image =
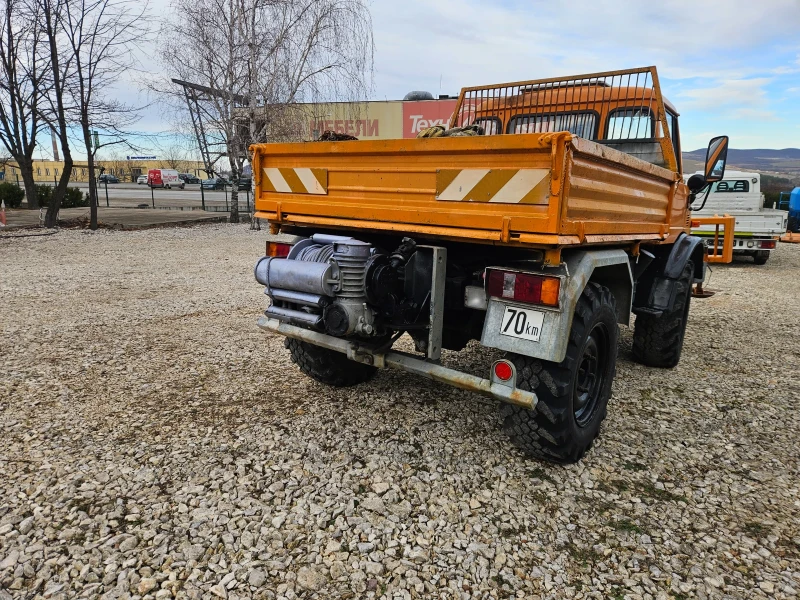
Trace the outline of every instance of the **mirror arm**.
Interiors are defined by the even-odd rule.
[[[690,194],[689,201],[689,206],[690,210],[695,211],[699,211],[704,208],[710,193],[711,188],[711,184],[707,184],[704,188],[702,188],[696,193]],[[701,192],[706,191],[704,196],[700,207],[696,209],[693,205],[694,202],[698,193],[703,193]]]

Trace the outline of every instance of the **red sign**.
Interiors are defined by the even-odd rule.
[[[448,128],[450,119],[457,105],[457,99],[444,99],[440,100],[414,101],[403,102],[403,138],[415,138],[420,131],[435,125],[443,125]]]

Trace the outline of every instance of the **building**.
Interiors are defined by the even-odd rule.
[[[314,140],[325,131],[352,135],[360,139],[370,140],[412,138],[426,128],[439,124],[447,126],[457,104],[457,98],[441,95],[439,99],[355,102],[336,102],[294,105],[290,111],[283,107],[282,127],[276,129],[273,122],[273,136],[280,139],[291,139]],[[276,119],[273,113],[270,118]]]
[[[190,173],[202,178],[206,178],[201,161],[187,160],[169,160],[153,158],[132,160],[124,159],[100,160],[95,163],[98,176],[101,167],[105,168],[104,172],[115,176],[124,182],[135,182],[139,175],[146,175],[149,169],[164,168],[173,168],[183,173]],[[35,182],[53,184],[57,182],[60,177],[64,167],[63,161],[39,160],[33,163],[33,173]],[[77,182],[88,182],[88,165],[83,161],[75,160],[69,181]],[[5,180],[14,183],[18,182],[21,186],[22,180],[17,163],[12,160],[3,167]]]
[[[424,129],[438,124],[447,125],[457,105],[457,97],[441,96],[435,100],[428,94],[428,99],[412,100],[319,103],[296,105],[287,121],[283,138],[310,140],[315,139],[325,131],[332,131],[371,140],[413,138]],[[162,159],[156,157],[124,158],[95,161],[97,168],[103,167],[105,173],[116,176],[123,182],[135,182],[139,175],[146,175],[149,169],[168,168],[196,175],[201,178],[207,178],[202,161]],[[63,170],[63,161],[39,160],[34,162],[34,180],[38,183],[56,183]],[[88,182],[88,167],[84,161],[76,160],[73,167],[70,182]],[[19,169],[14,161],[9,161],[0,171],[5,181],[22,183]]]

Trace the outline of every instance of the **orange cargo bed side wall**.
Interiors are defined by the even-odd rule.
[[[613,241],[614,237],[636,235],[641,239],[665,239],[670,233],[670,224],[674,214],[671,205],[676,176],[670,171],[633,158],[616,150],[579,139],[573,139],[569,157],[568,174],[562,211],[561,234],[565,236],[574,235],[585,241]]]

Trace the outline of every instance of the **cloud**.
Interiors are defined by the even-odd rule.
[[[749,112],[760,111],[765,112],[765,108],[768,104],[768,97],[765,88],[772,80],[768,78],[754,78],[750,79],[731,79],[714,81],[712,86],[695,88],[682,91],[678,96],[684,100],[683,107],[695,110],[725,110],[736,118]]]
[[[375,99],[398,99],[413,89],[455,94],[464,86],[657,65],[665,95],[673,100],[682,114],[682,134],[689,136],[708,127],[708,120],[754,118],[757,110],[767,119],[771,111],[770,82],[783,77],[792,86],[791,77],[800,66],[797,44],[790,42],[800,30],[799,0],[664,0],[656,4],[630,0],[573,0],[564,3],[547,0],[373,0],[370,6],[373,18],[375,43]],[[152,13],[169,13],[169,0],[151,0]],[[145,70],[161,71],[153,51]],[[719,124],[732,133],[738,124]],[[784,119],[800,118],[800,108],[790,115]],[[780,143],[766,136],[762,145]],[[153,128],[168,130],[168,124]]]

